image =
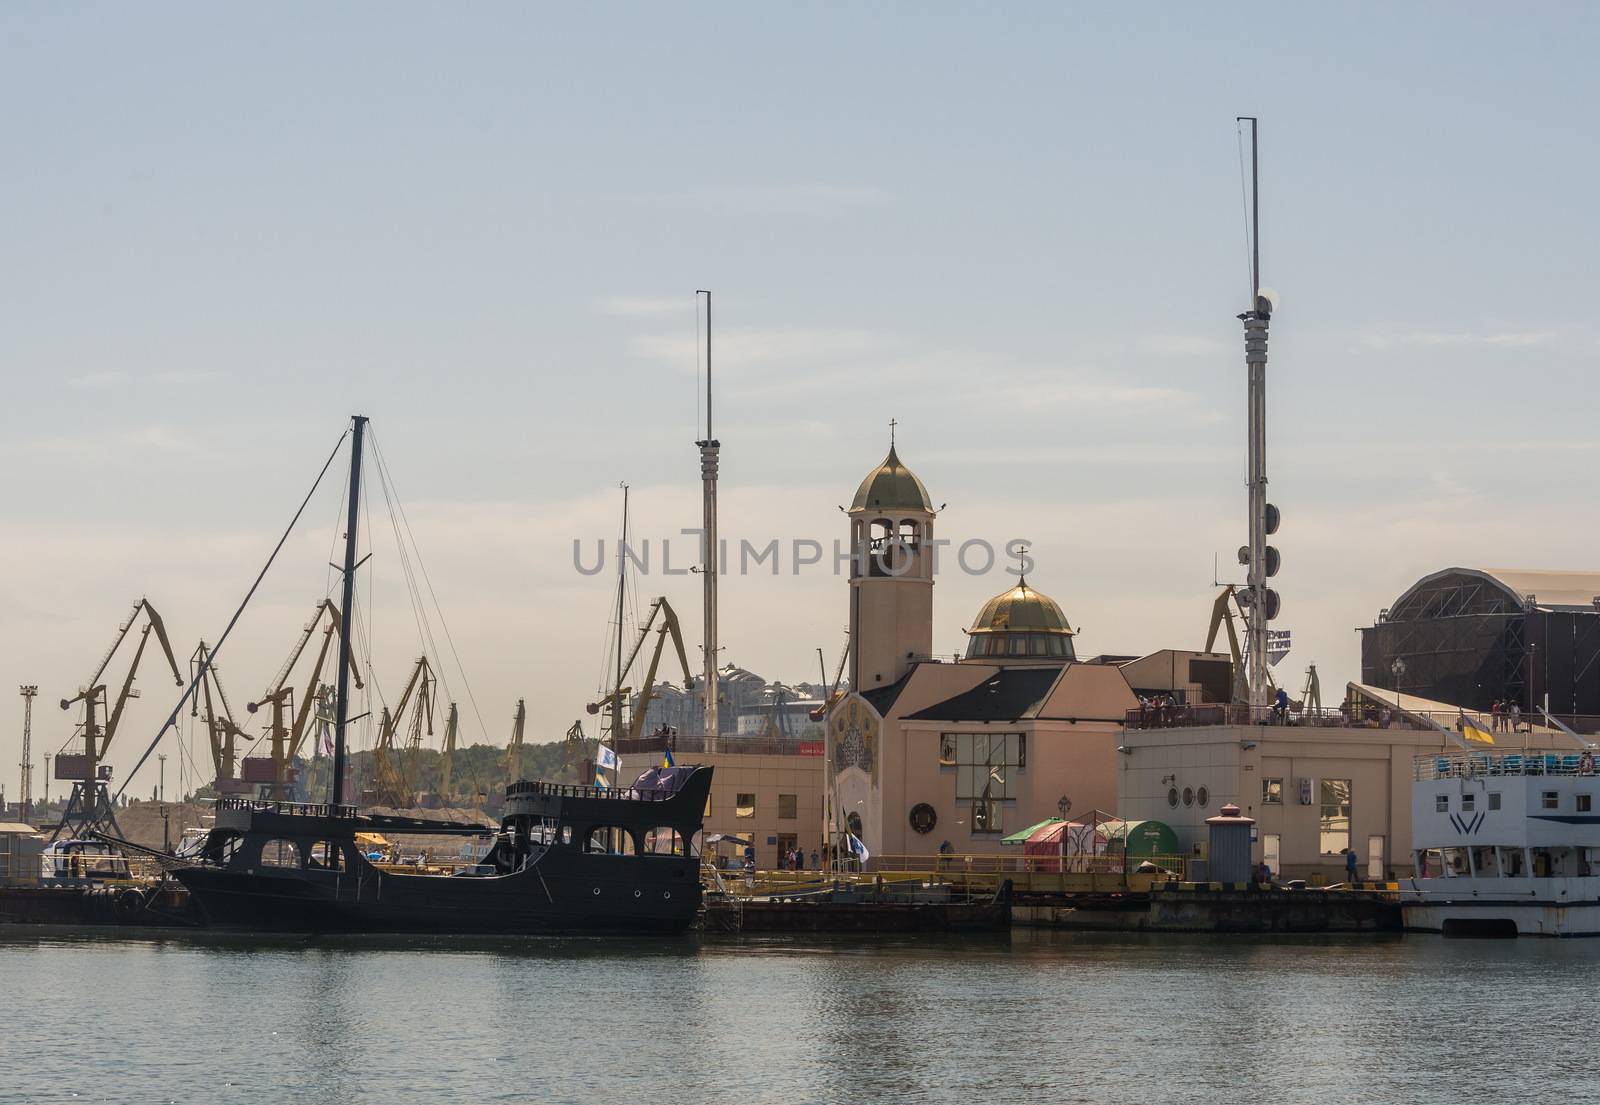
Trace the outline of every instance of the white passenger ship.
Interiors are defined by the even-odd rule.
[[[1401,883],[1405,929],[1463,935],[1600,936],[1600,783],[1592,748],[1581,751],[1457,751],[1416,758],[1413,788],[1413,842],[1417,876]]]

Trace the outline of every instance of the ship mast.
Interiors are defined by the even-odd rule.
[[[344,802],[344,778],[346,766],[346,731],[349,714],[349,678],[352,642],[351,622],[354,608],[354,588],[358,539],[359,506],[361,467],[366,416],[354,415],[347,522],[340,613],[339,655],[337,685],[337,703],[332,770],[331,803],[336,807]]]
[[[706,296],[706,422],[705,437],[696,443],[700,450],[703,491],[703,562],[701,568],[703,579],[704,720],[707,738],[715,739],[719,732],[718,705],[718,570],[717,483],[720,442],[714,438],[712,415],[712,344],[711,291],[697,290],[697,294]]]

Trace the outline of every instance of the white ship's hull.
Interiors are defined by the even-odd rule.
[[[1448,935],[1482,935],[1571,937],[1600,936],[1600,877],[1550,878],[1460,878],[1408,879],[1402,885],[1403,924],[1407,931],[1438,932]]]

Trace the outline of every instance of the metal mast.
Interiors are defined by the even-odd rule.
[[[618,549],[618,577],[617,586],[615,674],[611,710],[611,746],[614,752],[622,732],[623,692],[624,667],[623,662],[628,528],[629,488],[625,482],[622,486],[624,497],[621,538]],[[521,705],[519,701],[519,718],[521,714]]]
[[[31,795],[33,767],[31,761],[31,716],[32,702],[38,691],[37,685],[21,685],[20,691],[25,703],[24,728],[22,738],[22,752],[19,803],[20,817],[26,821],[31,815]]]
[[[718,573],[717,484],[720,442],[714,438],[712,414],[712,338],[711,291],[698,289],[696,294],[706,296],[706,437],[696,443],[700,450],[703,491],[703,526],[704,552],[702,565],[704,620],[704,717],[707,737],[715,738],[719,732],[718,705],[719,689],[717,664],[718,656]]]
[[[349,714],[349,679],[352,643],[351,625],[355,596],[354,591],[358,536],[361,467],[366,416],[354,415],[347,523],[340,614],[340,633],[337,684],[337,703],[332,770],[331,803],[336,806],[343,803],[346,762],[346,731]]]
[[[1277,510],[1267,503],[1265,390],[1269,324],[1273,302],[1263,294],[1260,277],[1258,119],[1240,116],[1235,121],[1252,123],[1251,158],[1251,241],[1251,308],[1239,316],[1244,326],[1248,406],[1248,459],[1249,545],[1244,558],[1248,570],[1245,596],[1250,705],[1263,706],[1270,704],[1272,686],[1268,662],[1268,622],[1277,615],[1278,597],[1266,582],[1278,569],[1278,551],[1266,545],[1266,537],[1277,529]]]

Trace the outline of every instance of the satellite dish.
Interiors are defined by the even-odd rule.
[[[1237,555],[1238,563],[1243,566],[1248,566],[1250,559],[1250,551],[1248,545],[1243,545],[1239,547]]]
[[[1265,532],[1269,535],[1277,533],[1281,520],[1280,510],[1273,504],[1268,503],[1265,507]]]
[[[1280,599],[1278,593],[1274,590],[1269,588],[1266,593],[1266,600],[1265,604],[1267,620],[1272,620],[1276,618],[1280,611]]]
[[[1270,315],[1276,312],[1279,306],[1281,298],[1277,291],[1268,287],[1263,287],[1258,290],[1257,297],[1257,309],[1258,313]]]
[[[1271,578],[1277,574],[1281,566],[1281,557],[1279,552],[1275,547],[1268,545],[1265,550],[1266,575]]]

